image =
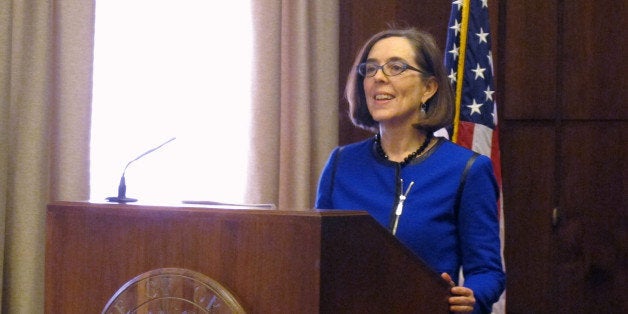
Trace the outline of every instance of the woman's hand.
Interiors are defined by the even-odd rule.
[[[471,289],[461,286],[456,286],[452,279],[450,275],[446,273],[442,273],[441,277],[450,283],[452,287],[450,291],[451,295],[453,295],[449,298],[450,310],[451,312],[462,313],[472,312],[475,302],[473,291]]]

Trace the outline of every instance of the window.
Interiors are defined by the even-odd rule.
[[[252,26],[248,1],[164,0],[107,0],[96,2],[96,22],[91,152],[91,199],[96,202],[117,194],[117,188],[123,169],[129,161],[172,137],[176,140],[132,163],[126,171],[127,196],[146,201],[210,200],[232,202],[243,201],[248,144],[252,45]]]

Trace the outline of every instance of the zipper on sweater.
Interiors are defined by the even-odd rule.
[[[410,182],[407,188],[404,193],[404,183],[401,177],[401,165],[397,163],[395,171],[395,186],[396,184],[395,192],[396,196],[395,201],[391,215],[390,223],[389,227],[390,231],[393,235],[396,235],[399,219],[403,212],[403,206],[406,199],[414,183],[413,181]]]

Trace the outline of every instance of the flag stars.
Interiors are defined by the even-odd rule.
[[[454,2],[453,0],[453,5],[457,5],[458,7],[458,11],[460,11],[460,10],[463,5],[463,0],[455,0]]]
[[[474,98],[473,100],[473,104],[471,105],[467,105],[468,109],[469,107],[471,111],[470,115],[472,115],[475,113],[482,115],[481,114],[480,107],[481,107],[484,105],[481,103],[478,104]]]
[[[483,43],[488,43],[487,38],[489,34],[490,33],[485,33],[483,30],[483,28],[480,28],[480,32],[475,35],[479,37],[479,43],[485,42]]]
[[[495,91],[491,90],[491,86],[489,85],[484,92],[486,96],[486,100],[489,101],[493,101],[493,93],[494,95]]]
[[[476,80],[480,77],[485,80],[484,73],[486,69],[487,68],[481,68],[480,64],[478,62],[476,68],[471,70],[472,71],[475,73],[475,78]]]
[[[482,8],[486,7],[487,9],[488,7],[488,0],[481,0],[482,4]]]
[[[452,84],[456,82],[457,80],[457,73],[452,69],[454,68],[450,69],[450,74],[448,76],[449,80],[450,78],[450,83]]]
[[[453,43],[453,49],[448,52],[453,55],[453,58],[454,60],[458,57],[459,53],[459,47],[456,46],[456,43]]]
[[[454,25],[453,25],[449,28],[452,29],[455,31],[455,36],[459,36],[457,35],[459,34],[461,29],[461,25],[459,21],[457,20],[455,20]]]

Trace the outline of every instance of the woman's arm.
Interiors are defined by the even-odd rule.
[[[487,156],[479,156],[473,165],[467,177],[462,196],[458,222],[459,241],[464,279],[464,286],[472,290],[476,302],[474,312],[479,313],[490,313],[492,304],[498,300],[505,287],[505,274],[503,270],[501,256],[501,247],[499,235],[499,225],[498,208],[499,190],[495,179],[491,162]]]

